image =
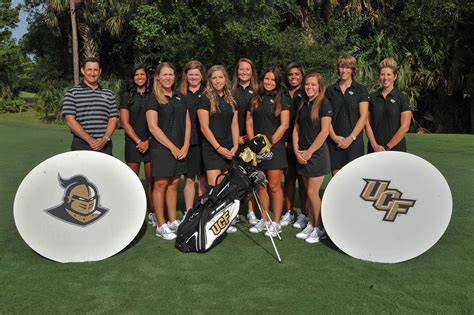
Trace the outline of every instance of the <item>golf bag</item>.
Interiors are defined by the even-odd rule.
[[[232,161],[232,166],[228,173],[219,175],[224,177],[222,181],[211,189],[201,197],[201,201],[193,209],[189,210],[178,228],[175,246],[182,252],[206,252],[213,246],[219,243],[226,235],[226,231],[239,212],[240,204],[254,190],[256,190],[258,185],[262,185],[266,186],[267,182],[264,174],[254,168],[258,160],[264,159],[270,159],[272,155],[269,149],[269,143],[267,138],[258,134],[250,143],[248,148],[240,155],[241,161]]]
[[[225,235],[227,229],[238,214],[241,201],[249,194],[252,184],[244,168],[234,161],[231,169],[225,176],[222,182],[218,185],[212,188],[208,193],[203,196],[203,199],[208,199],[203,203],[199,203],[191,210],[187,213],[179,227],[177,232],[176,247],[183,252],[206,252],[214,245],[220,242]]]

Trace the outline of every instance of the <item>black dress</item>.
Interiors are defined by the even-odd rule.
[[[309,148],[317,137],[321,130],[321,121],[322,117],[332,117],[333,113],[331,104],[327,99],[323,99],[318,112],[318,118],[314,123],[311,118],[311,110],[314,102],[305,102],[298,114],[296,118],[299,126],[298,133],[298,146],[300,150],[305,150]],[[307,165],[297,164],[297,173],[306,177],[317,177],[325,175],[329,173],[331,168],[327,143],[325,141],[317,151],[313,153],[309,161],[308,159]]]
[[[122,94],[120,105],[120,109],[125,109],[129,111],[129,122],[132,127],[139,138],[144,141],[150,137],[146,119],[146,109],[149,103],[151,102],[150,99],[154,100],[154,95],[151,93],[134,93],[130,100],[130,94],[126,92]],[[150,150],[148,150],[144,153],[141,153],[136,147],[137,144],[125,133],[125,161],[128,163],[133,163],[150,162]]]
[[[187,91],[185,98],[191,121],[191,135],[189,152],[186,158],[186,171],[185,175],[190,176],[200,176],[205,174],[204,169],[204,165],[202,160],[201,145],[203,136],[200,130],[200,127],[197,115],[197,108],[203,93],[203,88],[201,85],[200,89],[195,92]]]
[[[244,88],[240,85],[238,85],[235,95],[233,95],[235,100],[237,104],[238,115],[239,135],[241,137],[247,134],[246,129],[246,120],[247,110],[249,106],[251,100],[254,95],[254,92],[250,85]],[[239,145],[239,149],[237,155],[245,149],[246,145]]]
[[[225,101],[224,97],[217,96],[218,105],[216,112],[212,113],[210,111],[210,101],[206,94],[204,93],[201,98],[198,108],[209,112],[209,127],[220,146],[224,147],[231,150],[233,146],[232,133],[231,129],[234,112],[232,106]],[[204,137],[202,144],[202,156],[205,170],[220,170],[229,169],[231,166],[231,160],[226,159],[219,154]]]
[[[273,135],[281,123],[280,119],[280,115],[276,116],[274,114],[274,99],[276,95],[273,93],[268,93],[263,98],[262,102],[258,108],[252,113],[254,130],[254,135],[263,134],[271,141]],[[262,161],[259,165],[261,169],[284,169],[288,167],[285,145],[285,138],[284,136],[276,143],[272,144],[272,150],[273,155],[272,159],[267,161]],[[291,106],[291,99],[286,95],[282,93],[281,102],[281,111],[289,111]]]
[[[371,113],[371,124],[375,138],[378,144],[384,146],[389,142],[401,126],[401,113],[405,111],[411,111],[408,96],[400,91],[398,88],[394,87],[392,91],[384,98],[381,89],[371,94],[369,102],[369,110]],[[406,142],[404,137],[398,144],[390,150],[406,152]],[[373,149],[369,141],[367,149],[368,153],[373,152]]]
[[[173,93],[172,97],[167,97],[168,104],[160,104],[156,101],[150,104],[147,110],[155,110],[158,114],[158,125],[163,132],[168,138],[172,142],[179,148],[184,145],[187,107],[183,97],[178,93]],[[156,139],[153,136],[150,145],[151,151],[151,174],[155,177],[170,177],[179,176],[185,173],[186,169],[185,160],[179,160],[175,159],[168,148],[163,145]]]
[[[368,102],[368,92],[366,87],[353,80],[350,85],[343,94],[338,81],[327,88],[325,94],[326,98],[330,101],[334,111],[332,125],[335,133],[339,136],[346,137],[350,135],[360,117],[359,106],[361,102]],[[365,154],[364,153],[363,133],[361,132],[351,144],[348,148],[344,149],[338,147],[336,143],[330,139],[327,141],[329,149],[332,169],[339,169],[353,160]]]

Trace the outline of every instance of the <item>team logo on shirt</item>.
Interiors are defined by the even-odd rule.
[[[248,90],[249,95],[250,94],[254,94],[254,91],[252,90]]]
[[[391,104],[392,103],[395,103],[397,101],[394,99],[390,99]]]
[[[397,189],[389,188],[390,181],[373,179],[363,179],[366,183],[360,195],[363,200],[373,202],[373,206],[377,211],[386,211],[383,221],[394,222],[398,215],[399,214],[407,214],[408,210],[415,205],[416,200],[408,199],[401,199],[403,193]]]
[[[355,94],[354,93],[354,92],[350,90],[350,91],[347,92],[351,95]]]
[[[270,101],[273,105],[274,102],[274,99],[270,99]]]
[[[68,179],[62,178],[58,173],[58,180],[61,187],[65,190],[63,198],[63,202],[59,205],[44,211],[59,219],[79,226],[85,226],[96,221],[105,215],[110,210],[100,206],[99,201],[99,195],[98,190],[95,185],[88,180],[84,175],[77,175]]]

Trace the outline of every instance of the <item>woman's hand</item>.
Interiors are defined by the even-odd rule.
[[[305,151],[299,150],[295,150],[295,155],[299,164],[304,165],[308,164],[307,163],[307,158],[306,160],[303,156],[303,152]]]
[[[220,155],[227,159],[232,160],[234,154],[231,151],[224,147],[220,146],[217,151]]]
[[[136,149],[142,154],[149,150],[149,140],[147,139],[148,140],[141,141],[136,145]]]
[[[375,153],[376,152],[381,152],[385,151],[385,149],[382,145],[376,144],[373,146],[372,147]]]
[[[181,160],[186,158],[189,152],[189,146],[183,146],[179,151],[177,160]]]
[[[239,145],[246,145],[244,144],[248,143],[248,136],[246,135],[242,136],[239,136]]]

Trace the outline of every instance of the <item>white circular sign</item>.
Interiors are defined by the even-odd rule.
[[[340,170],[329,183],[324,193],[322,204],[322,219],[326,230],[332,241],[343,251],[352,257],[374,262],[395,263],[405,261],[420,255],[429,249],[441,238],[449,223],[452,211],[452,198],[450,189],[444,177],[435,167],[423,159],[412,154],[400,152],[380,152],[366,155],[353,161]]]
[[[141,182],[134,172],[120,160],[106,154],[90,151],[73,151],[54,156],[44,161],[37,166],[24,178],[17,191],[14,202],[14,218],[16,226],[21,236],[28,245],[40,255],[59,262],[73,262],[96,261],[110,257],[125,248],[136,236],[143,224],[146,212],[146,196]]]

